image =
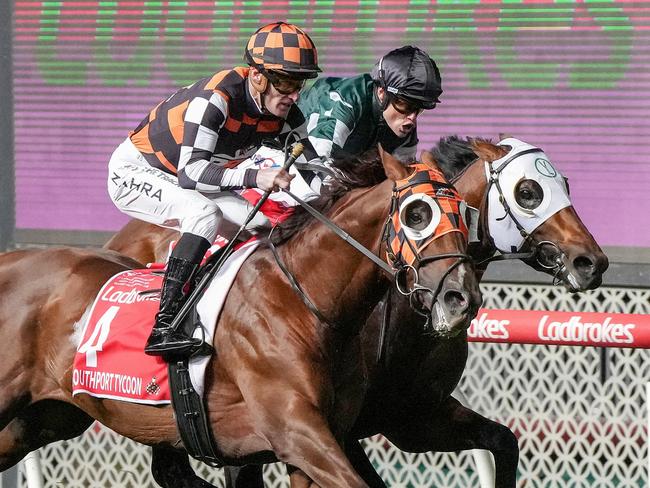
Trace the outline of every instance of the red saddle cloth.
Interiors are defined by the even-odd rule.
[[[150,269],[124,271],[111,278],[101,289],[83,326],[83,335],[74,360],[73,377],[73,395],[83,393],[98,397],[148,404],[170,404],[167,365],[160,357],[145,356],[143,349],[154,323],[154,318],[159,306],[159,292],[162,285],[162,274]]]

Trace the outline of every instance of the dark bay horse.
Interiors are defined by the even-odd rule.
[[[402,450],[410,452],[446,452],[474,449],[487,449],[493,454],[496,467],[495,487],[515,487],[518,453],[517,442],[510,430],[477,414],[451,396],[464,370],[468,353],[466,334],[443,341],[418,334],[420,319],[406,308],[404,301],[393,293],[374,310],[362,330],[364,354],[370,377],[369,390],[346,450],[355,467],[373,488],[385,487],[356,440],[380,433]],[[571,293],[598,288],[608,264],[606,257],[570,204],[551,215],[531,214],[531,218],[544,217],[539,226],[527,233],[526,210],[554,204],[547,199],[560,198],[561,185],[554,188],[532,170],[526,160],[526,149],[533,158],[546,160],[543,170],[553,167],[544,154],[533,151],[524,145],[517,150],[478,139],[462,139],[452,137],[441,140],[432,153],[423,154],[423,159],[435,159],[469,205],[480,210],[478,241],[470,245],[470,253],[479,263],[495,253],[495,241],[504,255],[521,245],[519,258],[532,267],[550,274],[556,284],[563,284]],[[516,219],[521,229],[499,236],[504,227],[493,228],[496,220]],[[481,277],[489,262],[478,265],[477,272]],[[503,178],[505,161],[512,173]],[[519,212],[515,209],[506,209],[507,203],[521,207]],[[437,374],[442,368],[449,374],[442,378]],[[504,196],[500,204],[499,192]]]
[[[210,424],[220,453],[228,465],[281,461],[292,466],[291,481],[293,487],[367,487],[348,461],[341,446],[360,408],[367,385],[358,330],[390,284],[385,272],[322,225],[312,219],[277,249],[282,260],[328,323],[320,322],[292,288],[269,249],[260,248],[243,264],[220,316],[214,343],[219,356],[208,365],[206,399]],[[95,419],[124,436],[155,447],[152,468],[156,481],[164,487],[210,487],[191,472],[178,434],[171,407],[134,404],[82,395],[72,396],[72,365],[82,319],[103,283],[114,274],[138,264],[110,251],[53,248],[42,250],[17,251],[0,255],[0,339],[7,349],[0,360],[0,470],[8,469],[28,452],[51,442],[81,434]],[[463,333],[482,300],[472,266],[465,261],[466,238],[459,227],[449,228],[442,236],[432,233],[425,245],[406,236],[402,246],[415,250],[414,273],[410,272],[404,285],[413,291],[411,302],[435,324],[443,323],[449,335]],[[348,191],[326,212],[333,221],[367,248],[384,255],[392,243],[384,243],[384,223],[399,221],[404,227],[419,231],[430,226],[432,205],[415,200],[405,204],[391,205],[394,181],[425,192],[430,201],[442,202],[435,192],[443,191],[448,202],[461,203],[444,184],[428,181],[436,171],[426,170],[424,180],[389,155],[382,159],[389,180],[373,187]]]
[[[382,433],[404,451],[417,452],[486,449],[494,453],[498,487],[514,487],[518,454],[517,441],[508,429],[477,414],[459,403],[451,394],[461,377],[467,358],[467,343],[464,335],[448,340],[441,340],[422,334],[422,320],[408,309],[408,303],[394,293],[380,302],[362,329],[363,352],[369,375],[369,391],[347,447],[348,456],[370,486],[385,487],[355,439]],[[552,167],[543,153],[531,152],[520,155],[510,146],[495,145],[486,140],[451,137],[441,140],[433,153],[423,154],[423,159],[435,159],[469,205],[480,210],[478,234],[479,241],[470,245],[471,254],[479,262],[496,253],[495,239],[504,254],[520,246],[518,257],[532,267],[552,275],[555,282],[574,292],[600,287],[607,259],[570,204],[542,219],[533,212],[543,205],[551,209],[549,199],[561,199],[559,184],[552,188],[544,182],[544,176],[531,177],[531,168],[526,163],[526,155],[547,161],[546,170]],[[144,262],[165,258],[170,240],[176,237],[173,233],[133,220],[107,244]],[[238,472],[231,469],[228,477],[234,479],[237,487],[263,486],[258,466],[249,466]],[[512,217],[523,227],[536,217],[539,225],[524,237],[513,222]],[[508,224],[518,232],[504,232],[502,227],[491,226],[490,209],[503,224]],[[512,219],[498,197],[499,190],[508,196],[502,200],[511,204]],[[512,153],[515,157],[506,164],[511,174],[506,174],[503,158]],[[484,262],[477,271],[481,275],[488,263]],[[500,190],[494,181],[490,183],[488,174],[499,183]]]

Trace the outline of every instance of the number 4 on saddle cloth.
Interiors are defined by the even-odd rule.
[[[164,404],[171,402],[167,364],[161,357],[144,355],[143,350],[159,307],[159,294],[163,278],[162,273],[154,269],[126,270],[114,276],[102,287],[93,304],[78,325],[83,328],[73,367],[73,395],[84,393],[93,396],[147,404]],[[196,310],[200,323],[195,332],[195,337],[204,337],[206,342],[211,344],[218,316],[231,285],[239,269],[248,256],[256,249],[260,241],[252,240],[241,245],[224,264],[197,304]],[[195,391],[201,396],[203,392],[203,375],[210,357],[202,356],[189,360],[189,374]]]

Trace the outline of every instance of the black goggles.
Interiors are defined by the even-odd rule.
[[[285,95],[289,95],[301,91],[305,84],[306,79],[299,79],[291,77],[271,71],[266,71],[264,74],[279,93]]]
[[[390,95],[390,102],[394,109],[399,113],[403,115],[409,115],[413,114],[420,115],[424,111],[424,107],[420,104],[394,95]]]

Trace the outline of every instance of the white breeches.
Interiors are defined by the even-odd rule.
[[[149,165],[128,137],[114,152],[109,162],[108,189],[110,197],[119,210],[130,216],[144,221],[206,238],[209,242],[213,242],[217,234],[230,238],[232,229],[242,225],[253,206],[247,201],[233,192],[203,193],[193,190],[180,188],[176,177]],[[270,222],[260,211],[246,228],[251,229],[270,226]]]

